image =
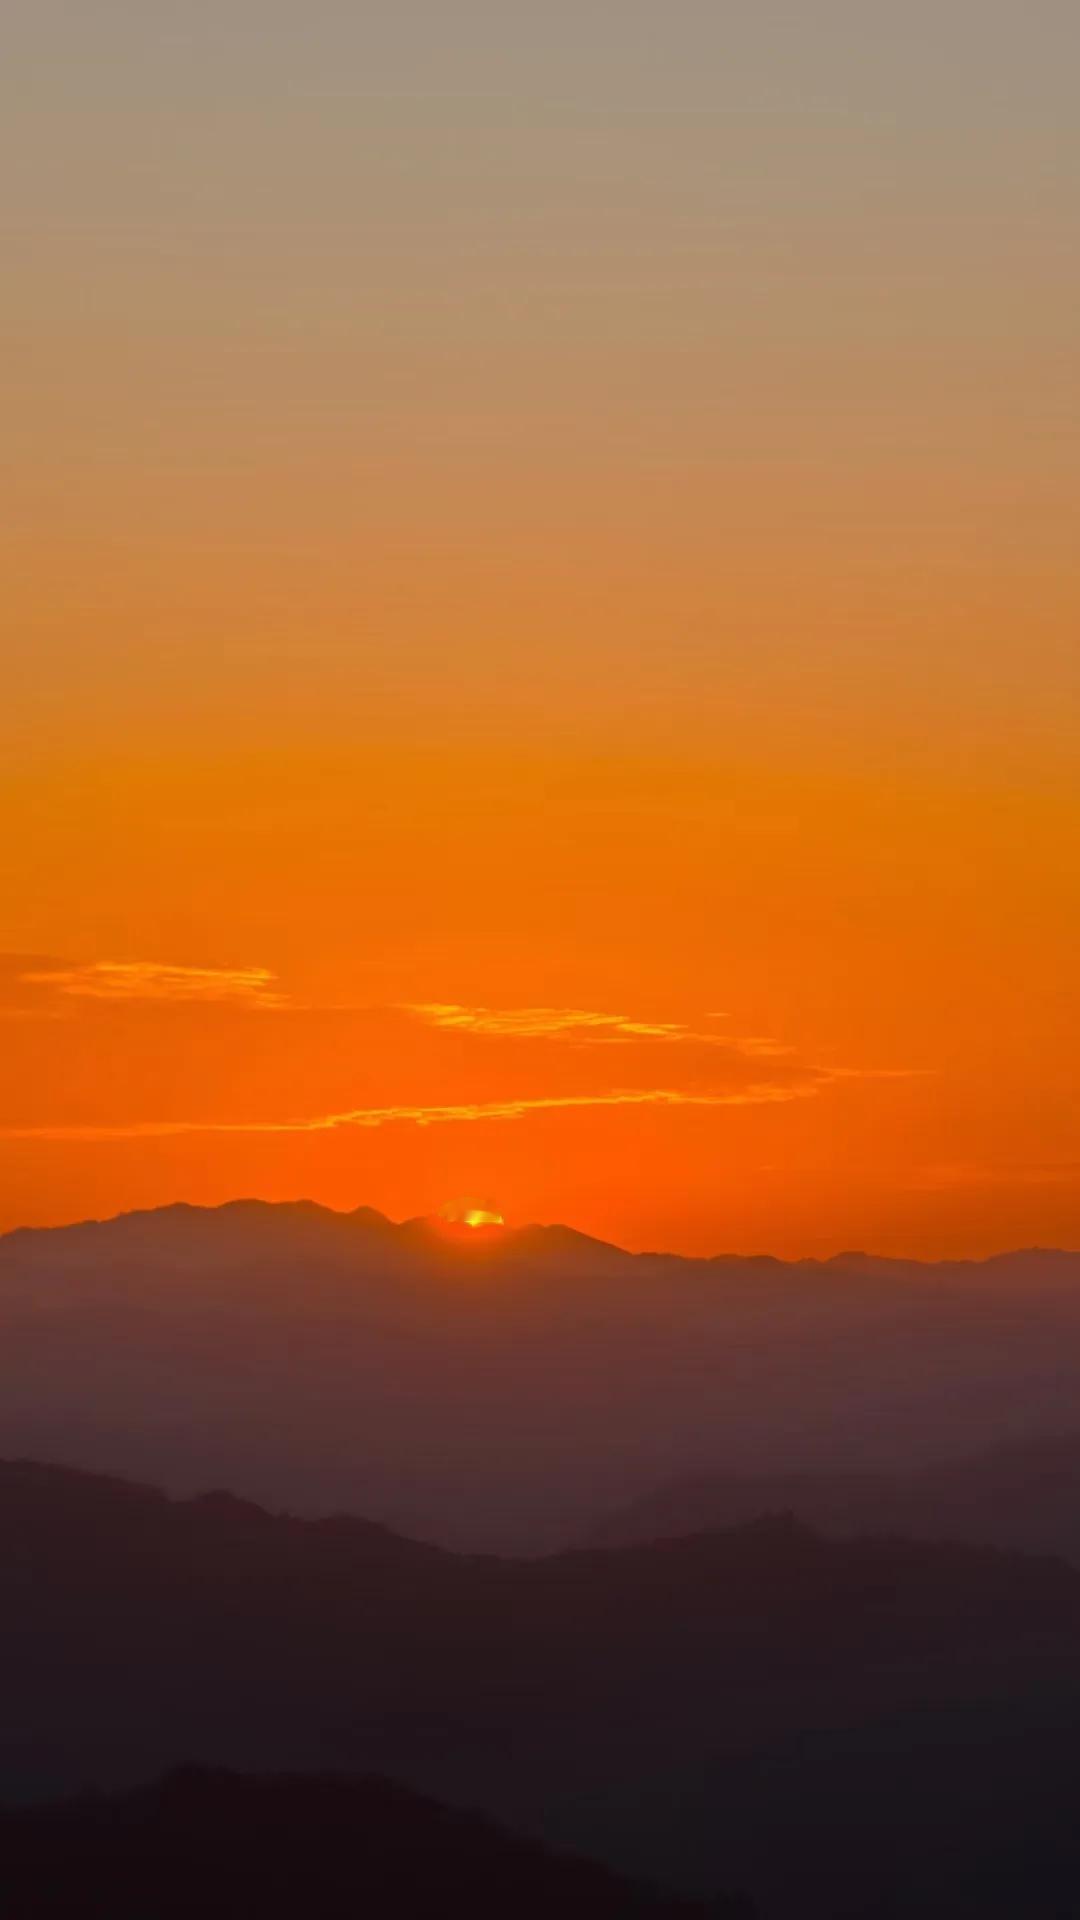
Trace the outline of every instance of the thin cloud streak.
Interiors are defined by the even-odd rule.
[[[908,1189],[915,1192],[946,1193],[968,1189],[1011,1187],[1072,1186],[1080,1185],[1080,1161],[1070,1160],[1061,1162],[1007,1165],[976,1161],[936,1163],[917,1169],[906,1182]]]
[[[615,1091],[611,1093],[537,1097],[475,1103],[364,1108],[326,1115],[279,1121],[156,1121],[109,1125],[62,1125],[0,1128],[0,1138],[11,1140],[37,1140],[61,1143],[87,1143],[200,1135],[247,1135],[316,1134],[348,1129],[372,1129],[396,1123],[426,1126],[517,1119],[539,1112],[622,1107],[717,1108],[786,1103],[812,1097],[832,1076],[823,1070],[814,1080],[788,1085],[768,1083],[723,1091],[689,1092],[666,1088]]]
[[[275,975],[265,968],[207,968],[148,962],[100,962],[50,967],[22,973],[21,983],[50,989],[66,997],[112,1002],[128,1002],[238,1004],[276,1009],[288,1005],[287,997],[278,990]]]
[[[687,1023],[644,1020],[621,1014],[574,1008],[535,1007],[503,1009],[448,1003],[406,1003],[397,1009],[436,1029],[504,1038],[570,1040],[589,1042],[654,1041],[720,1048],[736,1053],[779,1055],[791,1051],[780,1042],[754,1036],[745,1041],[736,1036],[700,1032]],[[710,1020],[726,1017],[708,1014]]]
[[[614,1035],[637,1038],[682,1039],[688,1031],[682,1024],[636,1021],[626,1016],[579,1009],[540,1007],[501,1009],[434,1002],[430,1003],[408,1003],[399,1009],[438,1029],[504,1037],[529,1038],[557,1038],[565,1036],[607,1038]]]

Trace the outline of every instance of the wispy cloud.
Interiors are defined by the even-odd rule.
[[[100,961],[71,965],[49,965],[20,974],[22,984],[47,989],[64,997],[112,1002],[201,1003],[241,1005],[276,1009],[288,1004],[287,997],[279,990],[275,976],[264,967],[212,968],[139,961]]]
[[[626,1107],[695,1108],[742,1107],[786,1103],[810,1097],[829,1081],[825,1070],[793,1083],[763,1083],[731,1089],[691,1091],[668,1088],[631,1089],[592,1094],[574,1094],[515,1098],[475,1103],[389,1106],[357,1109],[303,1118],[255,1121],[169,1120],[112,1124],[61,1124],[0,1128],[0,1139],[64,1142],[100,1142],[173,1137],[196,1134],[227,1135],[319,1134],[348,1129],[373,1129],[397,1123],[425,1126],[513,1120],[548,1111]]]
[[[906,1183],[910,1189],[921,1192],[946,1193],[970,1188],[1068,1186],[1080,1185],[1080,1160],[1065,1160],[1043,1163],[1020,1163],[984,1162],[973,1160],[935,1163],[916,1169]]]
[[[436,1002],[407,1004],[402,1010],[439,1029],[502,1037],[529,1038],[608,1038],[614,1035],[645,1039],[673,1039],[682,1037],[685,1030],[680,1024],[638,1021],[621,1014],[612,1014],[579,1009],[540,1007],[501,1009]]]
[[[571,1039],[579,1041],[641,1040],[718,1045],[738,1050],[741,1043],[726,1036],[698,1032],[686,1023],[637,1019],[622,1013],[609,1013],[576,1008],[535,1007],[502,1009],[437,1002],[405,1004],[400,1010],[437,1029],[490,1036],[529,1039]],[[755,1041],[752,1048],[766,1045]]]

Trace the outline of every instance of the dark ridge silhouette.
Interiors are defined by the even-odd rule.
[[[179,1502],[142,1487],[17,1461],[0,1466],[1,1797],[11,1802],[145,1782],[182,1758],[236,1770],[382,1774],[635,1876],[701,1897],[741,1886],[773,1920],[830,1920],[887,1913],[903,1920],[1036,1920],[1066,1912],[1080,1881],[1080,1841],[1065,1784],[1080,1756],[1080,1574],[1057,1560],[905,1540],[826,1541],[786,1516],[662,1545],[521,1561],[455,1556],[361,1521],[278,1517],[225,1493]]]
[[[246,1776],[186,1767],[127,1794],[95,1795],[37,1808],[0,1809],[0,1915],[7,1920],[220,1920],[249,1915],[290,1920],[351,1920],[364,1913],[386,1920],[439,1920],[456,1913],[482,1920],[672,1920],[711,1915],[717,1920],[754,1920],[749,1901],[693,1901],[637,1885],[595,1863],[550,1852],[475,1815],[453,1810],[380,1779],[324,1776]]]
[[[0,1239],[0,1451],[149,1476],[178,1494],[220,1483],[261,1502],[316,1514],[350,1508],[455,1549],[542,1553],[580,1536],[598,1517],[661,1483],[693,1473],[786,1475],[793,1471],[894,1473],[1072,1424],[1080,1395],[1080,1255],[1038,1252],[929,1266],[850,1253],[827,1262],[633,1255],[559,1226],[448,1234],[429,1220],[396,1225],[366,1207],[343,1215],[312,1204],[241,1201],[213,1210],[182,1205],[61,1229],[17,1232]]]

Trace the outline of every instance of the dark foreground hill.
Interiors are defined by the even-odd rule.
[[[933,1266],[850,1255],[823,1262],[635,1256],[555,1226],[452,1241],[423,1221],[398,1226],[365,1208],[346,1216],[314,1206],[241,1203],[212,1210],[178,1206],[103,1223],[0,1237],[0,1451],[149,1476],[176,1493],[224,1484],[252,1498],[316,1514],[346,1507],[455,1548],[538,1553],[569,1542],[606,1511],[673,1477],[698,1472],[753,1473],[903,1469],[1073,1424],[1080,1399],[1080,1256],[1038,1252]]]
[[[457,1557],[358,1521],[278,1518],[225,1494],[179,1504],[143,1488],[25,1464],[0,1466],[0,1691],[0,1790],[8,1800],[145,1781],[181,1759],[238,1769],[382,1773],[628,1872],[703,1895],[744,1886],[773,1920],[1017,1920],[1080,1912],[1080,1850],[1071,1785],[1080,1766],[1080,1573],[1054,1560],[892,1540],[828,1542],[785,1520],[648,1548],[520,1561]]]
[[[94,1795],[44,1807],[0,1810],[0,1920],[244,1920],[353,1920],[365,1914],[381,1920],[442,1920],[458,1914],[481,1920],[703,1920],[753,1920],[749,1904],[691,1901],[649,1890],[588,1861],[551,1853],[472,1814],[452,1810],[379,1779],[352,1780],[327,1776],[246,1776],[185,1768],[127,1794]]]

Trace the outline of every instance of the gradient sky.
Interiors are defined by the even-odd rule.
[[[644,1247],[976,1253],[1031,1240],[1080,1244],[1080,849],[1077,510],[1080,505],[1080,16],[1071,4],[737,5],[581,0],[571,6],[295,1],[14,0],[6,20],[2,112],[5,668],[0,716],[0,1226],[247,1193],[419,1212],[465,1194]]]

